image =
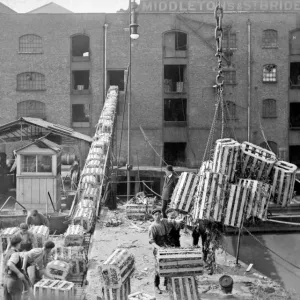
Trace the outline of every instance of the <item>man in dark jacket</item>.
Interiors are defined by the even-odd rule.
[[[170,201],[172,194],[177,182],[177,178],[173,170],[173,167],[170,165],[168,165],[165,172],[166,174],[162,191],[162,197],[161,195],[162,201],[162,208],[163,218],[167,218],[166,211],[168,205]]]
[[[172,247],[180,248],[180,230],[185,226],[180,226],[176,227],[174,226],[170,226],[169,228],[168,237],[171,248]],[[169,222],[174,222],[175,220],[178,216],[178,211],[172,208],[168,208],[166,211],[166,212],[168,219]]]

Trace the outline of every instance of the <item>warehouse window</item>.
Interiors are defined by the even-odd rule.
[[[227,49],[237,49],[237,40],[236,33],[232,33],[229,31],[225,32],[224,31],[222,43],[222,48],[226,50]]]
[[[108,76],[109,84],[110,86],[114,85],[119,87],[119,91],[124,91],[124,70],[109,70],[108,72]]]
[[[26,117],[31,117],[35,118],[46,119],[46,113],[45,104],[39,101],[31,100],[28,100],[20,102],[17,105],[17,118]]]
[[[187,33],[180,31],[169,31],[165,33],[164,34],[163,39],[164,57],[186,57],[187,55]]]
[[[40,36],[33,34],[26,34],[28,35],[24,35],[19,38],[19,52],[22,53],[41,53],[43,52],[42,43],[42,39]]]
[[[291,88],[300,88],[300,62],[294,62],[290,63],[290,84]]]
[[[185,153],[186,147],[186,143],[164,143],[164,159],[168,165],[169,164],[175,166],[185,166],[186,164],[186,157]]]
[[[18,74],[17,77],[17,90],[22,91],[31,91],[38,90],[38,91],[46,89],[45,84],[45,75],[35,72],[23,72],[25,73]]]
[[[262,42],[262,46],[265,48],[277,48],[277,46],[278,34],[276,30],[267,29],[269,30],[263,30]]]
[[[276,100],[274,99],[265,99],[264,101],[263,99],[263,104],[262,109],[263,107],[262,113],[262,117],[265,118],[275,118],[277,117],[276,106]]]
[[[72,72],[73,78],[73,89],[76,90],[80,91],[84,90],[88,90],[90,86],[89,81],[90,71],[88,70],[84,71],[74,71]]]
[[[236,71],[234,70],[224,70],[223,72],[224,78],[224,82],[225,84],[232,85],[236,84]]]
[[[272,83],[277,82],[277,69],[276,65],[272,64],[268,64],[263,67],[263,82],[268,83]]]
[[[225,103],[224,101],[223,108],[224,112],[223,112],[225,120],[233,120],[237,119],[236,112],[236,104],[234,102],[230,101],[226,101]],[[220,105],[218,108],[218,115],[217,115],[219,120],[223,119],[222,118],[222,111]]]
[[[175,34],[175,50],[187,50],[187,34],[183,32],[176,31]]]
[[[268,150],[274,152],[277,156],[278,152],[278,146],[276,142],[270,141],[266,141],[268,142],[264,142],[260,144],[260,148],[261,147]]]
[[[72,122],[89,122],[90,114],[89,104],[73,104],[72,107]]]
[[[178,93],[182,93],[186,92],[186,84],[185,80],[186,76],[186,66],[184,65],[164,65],[164,89],[165,93],[175,92]]]
[[[88,36],[80,34],[81,35],[76,35],[72,37],[72,56],[76,58],[80,57],[84,57],[88,59],[90,55],[90,39]]]
[[[182,122],[186,121],[187,101],[186,99],[165,99],[164,102],[164,121]]]
[[[289,158],[290,162],[296,165],[297,165],[298,169],[300,166],[300,145],[294,145],[289,147]]]
[[[51,173],[52,171],[52,156],[50,155],[21,155],[21,172],[24,173]]]

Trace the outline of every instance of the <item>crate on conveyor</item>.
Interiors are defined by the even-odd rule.
[[[147,210],[147,205],[143,204],[127,204],[125,208],[126,213],[126,217],[130,219],[140,219],[145,218],[145,217]]]
[[[42,248],[44,244],[49,238],[49,228],[46,226],[43,225],[39,226],[31,226],[29,229],[30,232],[35,236],[37,243],[37,247]]]
[[[168,281],[168,285],[169,299],[172,300],[197,300],[201,299],[199,294],[197,282],[194,276],[188,276],[186,277],[174,277],[169,279]]]
[[[95,136],[94,140],[91,146],[94,150],[94,148],[99,148],[103,150],[105,154],[107,153],[109,144],[110,144],[111,135],[106,133],[105,134],[101,134],[97,136]]]
[[[80,188],[82,189],[86,189],[87,188],[90,186],[94,186],[96,187],[98,182],[96,177],[98,176],[88,175],[84,175],[86,176],[81,176],[80,184]]]
[[[130,278],[129,278],[118,288],[109,288],[105,286],[104,285],[103,292],[104,300],[128,300],[128,296],[131,292],[131,285]]]
[[[183,172],[180,176],[172,195],[171,199],[171,203],[170,206],[175,209],[188,213],[192,210],[193,202],[193,198],[197,188],[199,180],[199,176],[196,175],[192,173],[187,172]]]
[[[91,200],[85,199],[81,199],[78,203],[77,207],[80,209],[92,209],[95,213],[96,203]]]
[[[219,173],[223,174],[228,176],[229,183],[235,180],[238,161],[240,158],[240,149],[241,145],[236,140],[225,138],[227,139],[221,139],[217,140],[214,151],[213,160],[212,172]]]
[[[105,262],[103,262],[99,269],[101,276],[102,281],[105,287],[110,288],[120,288],[123,283],[129,278],[131,277],[135,269],[135,260],[133,255],[129,253],[126,249],[118,248],[107,258]]]
[[[137,293],[133,293],[129,295],[128,296],[128,300],[156,300],[155,296],[150,295],[143,292],[135,292]]]
[[[83,245],[85,232],[83,227],[80,225],[69,225],[69,226],[64,236],[64,245],[65,247],[72,246],[81,246]]]
[[[98,184],[99,182],[100,184],[103,174],[103,168],[99,167],[93,168],[95,167],[86,167],[83,171],[81,175],[82,176],[90,176],[88,175],[96,176]]]
[[[92,200],[96,205],[97,200],[99,196],[99,188],[90,186],[88,188],[83,190],[81,194],[81,199]]]
[[[202,219],[220,222],[222,215],[222,210],[227,189],[227,176],[219,173],[205,172],[201,174],[198,186],[195,195],[194,206],[192,214],[194,220],[198,219]]]
[[[92,229],[95,221],[95,216],[94,211],[96,211],[92,208],[77,208],[74,214],[73,219],[73,224],[76,225],[81,225],[87,233],[88,232]]]
[[[283,161],[277,161],[274,166],[272,174],[272,201],[282,207],[286,207],[291,201],[293,197],[294,187],[295,182],[296,178],[297,166],[293,164]]]
[[[47,279],[42,279],[34,285],[34,295],[36,299],[37,300],[74,300],[75,298],[75,290],[74,283],[66,281],[55,280]]]
[[[86,163],[85,168],[101,168],[104,164],[104,159],[103,161],[101,160],[96,159],[92,159],[90,160]]]
[[[9,246],[10,241],[13,236],[14,235],[21,229],[17,227],[10,227],[3,229],[0,233],[0,244],[1,242],[0,249],[0,253],[4,253],[6,251],[8,244]]]
[[[46,267],[46,271],[47,277],[50,277],[50,279],[55,280],[66,280],[66,278],[69,274],[70,270],[70,265],[68,262],[59,260],[53,260],[48,263]]]
[[[202,251],[198,249],[192,248],[168,248],[166,249],[158,249],[156,257],[157,263],[157,270],[160,276],[167,277],[171,277],[192,276],[201,275],[203,272],[203,268]]]
[[[58,260],[66,262],[70,264],[70,275],[80,275],[84,274],[87,270],[87,265],[88,261],[86,253],[83,247],[79,247],[73,246],[75,247],[58,247],[54,248],[51,252],[51,256],[53,260]]]
[[[272,152],[251,143],[247,142],[243,142],[241,145],[241,178],[244,178],[265,181],[269,179],[269,176],[276,161],[276,155]]]

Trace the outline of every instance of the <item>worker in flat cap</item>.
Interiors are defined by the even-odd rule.
[[[163,187],[162,192],[161,199],[162,197],[162,210],[163,218],[167,218],[166,211],[167,207],[170,202],[171,197],[175,187],[178,180],[178,178],[175,174],[172,166],[171,165],[167,165],[165,170],[165,174],[166,173]]]
[[[178,226],[170,226],[169,224],[169,229],[168,236],[169,242],[172,247],[176,247],[180,248],[180,231],[184,226],[185,225],[181,224]],[[179,214],[178,211],[172,208],[168,208],[166,211],[166,214],[170,223],[174,223],[174,222],[178,217]]]
[[[162,292],[159,287],[160,282],[160,278],[157,269],[157,264],[156,257],[158,249],[168,247],[172,247],[168,238],[168,234],[173,227],[178,229],[182,225],[183,221],[182,219],[178,220],[169,220],[162,217],[162,213],[161,209],[153,209],[152,213],[154,220],[149,228],[149,243],[154,246],[153,252],[155,259],[156,266],[155,267],[154,285],[155,291],[159,294],[163,293]],[[167,279],[165,278],[164,284],[167,290]]]

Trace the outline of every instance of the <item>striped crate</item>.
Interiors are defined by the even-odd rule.
[[[172,300],[197,300],[201,299],[199,293],[198,289],[198,285],[196,281],[196,278],[192,276],[188,276],[190,277],[174,277],[169,279],[168,283],[169,299]]]
[[[69,225],[69,226],[65,234],[64,241],[64,245],[65,247],[72,246],[82,246],[84,241],[84,232],[85,234],[84,228],[80,225]]]
[[[167,277],[193,276],[199,275],[203,273],[203,268],[202,251],[194,248],[190,249],[179,248],[168,248],[166,249],[159,249],[156,256],[157,262],[157,270],[160,276]]]
[[[212,172],[219,173],[223,174],[228,176],[229,183],[235,180],[237,164],[240,156],[240,144],[232,139],[218,139],[216,143],[214,151],[213,161]]]
[[[70,275],[80,275],[85,273],[87,269],[87,263],[88,261],[86,253],[83,247],[55,247],[51,252],[51,256],[53,260],[58,260],[66,262],[70,264]]]
[[[132,219],[140,219],[145,217],[147,208],[147,205],[143,204],[127,204],[125,210],[126,208],[126,214],[127,218]]]
[[[46,267],[46,271],[47,277],[50,277],[50,279],[55,280],[65,280],[68,275],[70,271],[70,264],[67,262],[58,260],[54,260],[54,261],[49,262]]]
[[[98,153],[89,153],[86,159],[86,163],[92,160],[99,160],[99,161],[103,160],[104,154],[103,152],[103,154],[96,152]]]
[[[93,160],[89,160],[86,164],[85,168],[101,168],[103,165],[104,164],[102,160],[94,159]]]
[[[91,200],[96,204],[98,198],[99,192],[99,188],[90,186],[86,189],[82,190],[81,199],[90,200]]]
[[[108,288],[120,288],[125,281],[132,276],[135,269],[135,263],[134,256],[125,249],[117,248],[100,267],[99,271],[100,271],[102,281],[104,285]]]
[[[90,148],[90,150],[88,156],[92,156],[96,155],[97,157],[94,158],[99,161],[103,161],[105,159],[105,155],[104,151],[100,148]],[[100,155],[100,159],[99,157]],[[89,160],[91,160],[90,158]]]
[[[103,168],[99,167],[96,168],[88,166],[85,168],[84,169],[81,175],[82,176],[87,176],[91,175],[96,176],[97,180],[97,182],[100,182],[100,179],[103,175]]]
[[[112,132],[113,126],[113,122],[112,120],[102,119],[102,121],[98,123],[100,127],[99,129],[100,129],[102,133],[107,133],[111,134]]]
[[[194,195],[199,181],[199,176],[196,175],[192,173],[187,172],[183,172],[180,176],[173,193],[171,198],[171,202],[170,206],[175,209],[188,213],[192,210],[193,200]]]
[[[130,278],[128,278],[121,286],[120,288],[109,288],[105,286],[104,287],[103,292],[104,300],[127,300],[128,298],[128,296],[131,292],[131,285]]]
[[[205,172],[210,172],[212,171],[213,163],[212,161],[208,160],[209,161],[204,161],[201,165],[199,170],[198,175],[200,175]]]
[[[79,208],[77,209],[92,209],[93,211],[94,212],[95,212],[95,208],[96,210],[95,205],[96,203],[91,200],[87,199],[81,199],[80,202],[79,202],[77,207]]]
[[[10,227],[2,230],[0,234],[0,244],[1,242],[0,249],[0,253],[4,253],[6,251],[8,244],[9,244],[12,237],[14,235],[19,231],[19,228],[17,227]]]
[[[96,176],[89,175],[87,176],[82,176],[80,182],[80,187],[81,189],[85,189],[89,187],[90,186],[96,186],[98,182],[97,181]]]
[[[90,208],[77,208],[75,212],[73,217],[73,221],[74,225],[81,225],[87,233],[88,232],[92,229],[95,219],[94,209]]]
[[[74,300],[75,298],[75,290],[74,283],[66,281],[55,280],[47,279],[42,279],[34,285],[34,295],[36,299],[37,300]]]
[[[44,244],[49,238],[49,228],[46,226],[43,225],[39,226],[31,226],[29,229],[30,232],[32,232],[36,239],[37,243],[38,246],[36,247],[42,248]]]
[[[155,296],[152,296],[142,292],[138,292],[128,295],[128,300],[156,300]]]
[[[108,146],[110,142],[110,135],[106,134],[101,134],[97,139],[97,140],[92,143],[92,148],[99,148],[103,150],[105,154],[106,154],[108,150]]]
[[[273,202],[281,206],[281,207],[285,207],[290,204],[290,202],[292,199],[294,190],[294,186],[296,177],[297,166],[293,164],[283,161],[277,161],[274,166],[272,177],[272,198]]]
[[[227,176],[219,173],[205,172],[201,174],[195,197],[193,213],[193,219],[204,219],[221,222],[222,212],[227,186]]]
[[[241,145],[241,167],[242,165],[241,173],[241,177],[244,178],[264,181],[268,180],[272,169],[276,161],[276,155],[272,152],[253,144],[244,141]]]
[[[248,196],[248,201],[246,202],[246,206],[245,217],[247,218],[252,217],[256,217],[261,219],[265,221],[267,218],[267,212],[270,199],[271,195],[271,186],[268,184],[254,180],[240,179],[239,182],[239,186],[241,187],[240,192],[242,197],[246,197],[246,191],[243,190],[247,189],[249,191]]]

